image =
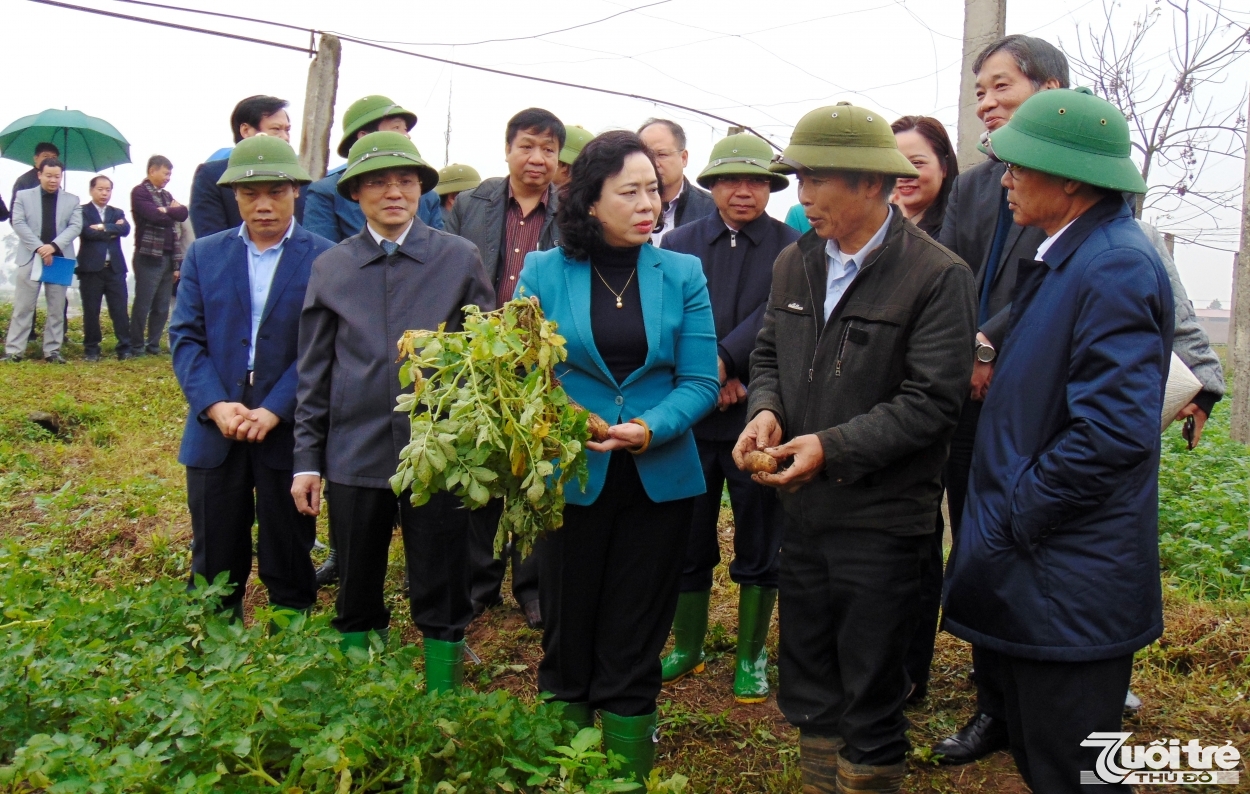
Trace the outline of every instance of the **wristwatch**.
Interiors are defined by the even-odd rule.
[[[975,346],[975,357],[977,362],[987,364],[993,363],[996,358],[996,351],[994,347],[978,340]]]

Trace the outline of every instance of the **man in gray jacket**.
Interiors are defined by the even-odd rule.
[[[18,237],[16,287],[11,321],[6,340],[5,360],[15,362],[22,359],[34,320],[39,290],[43,286],[48,309],[44,329],[43,356],[48,363],[66,363],[60,352],[65,333],[66,285],[40,282],[39,275],[42,267],[51,264],[54,257],[74,258],[74,242],[82,230],[82,210],[78,197],[60,190],[64,167],[59,159],[53,157],[42,160],[38,166],[39,186],[17,192],[12,210],[12,225]]]
[[[389,546],[398,512],[410,580],[409,595],[413,621],[423,634],[427,687],[434,692],[458,687],[463,676],[464,630],[472,618],[467,551],[469,513],[451,493],[437,493],[423,506],[413,507],[409,490],[396,497],[390,485],[401,451],[411,440],[408,415],[393,410],[401,390],[395,344],[407,329],[461,328],[463,305],[493,308],[494,296],[474,246],[457,237],[429,228],[416,217],[424,186],[432,188],[439,178],[405,134],[387,131],[368,134],[351,147],[348,167],[338,185],[339,194],[359,203],[367,219],[365,230],[319,256],[313,264],[300,323],[293,493],[298,509],[309,516],[319,514],[322,476],[327,482],[330,528],[339,557],[340,581],[333,624],[342,634],[343,647],[367,648],[369,631],[385,636],[391,617],[383,596]]]
[[[751,362],[748,423],[733,451],[735,462],[744,469],[748,453],[762,450],[784,467],[775,474],[755,473],[756,482],[778,488],[785,511],[780,568],[780,710],[800,732],[800,766],[804,792],[869,791],[887,794],[900,790],[909,748],[903,706],[909,684],[903,657],[918,617],[921,562],[930,547],[941,499],[941,471],[970,376],[974,325],[974,276],[964,263],[909,222],[887,202],[896,178],[917,173],[899,152],[889,125],[879,113],[843,102],[804,115],[773,170],[798,174],[799,198],[814,230],[782,251],[774,266],[771,292]]]
[[[557,191],[552,181],[559,167],[558,156],[567,136],[563,123],[553,114],[541,108],[528,108],[511,117],[505,130],[505,153],[509,176],[485,179],[476,188],[460,192],[450,214],[444,219],[446,230],[472,242],[478,249],[500,305],[512,299],[526,255],[535,250],[547,250],[558,244],[555,220],[558,207]],[[509,558],[513,566],[512,592],[530,628],[542,628],[538,595],[539,543],[524,561],[515,549],[496,560],[493,551],[498,522],[486,518],[503,510],[498,501],[483,509],[482,521],[475,521],[471,549],[473,569],[473,598],[475,614],[502,603],[501,589]]]

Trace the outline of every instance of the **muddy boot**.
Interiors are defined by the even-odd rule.
[[[644,716],[626,717],[600,710],[605,755],[609,750],[624,759],[621,768],[614,774],[627,780],[642,783],[649,777],[654,762],[656,735],[656,711]]]
[[[427,637],[423,639],[426,683],[427,692],[431,694],[459,690],[463,684],[465,643],[463,639],[458,642],[450,642],[431,639]]]
[[[802,794],[834,794],[838,793],[837,783],[838,753],[846,745],[840,737],[819,736],[801,733],[799,747]]]
[[[734,688],[735,699],[742,703],[763,703],[769,695],[767,672],[768,653],[765,644],[778,589],[744,585],[740,590],[738,639]]]
[[[594,726],[594,712],[587,702],[562,702],[563,710],[563,720],[573,722],[576,726],[578,731]]]
[[[690,674],[701,673],[705,670],[703,647],[708,625],[710,590],[680,593],[679,600],[672,628],[674,639],[674,649],[662,659],[662,680],[666,683],[675,682]]]
[[[838,756],[837,781],[839,794],[898,794],[908,768],[905,761],[885,766],[873,766],[849,763],[845,758]]]

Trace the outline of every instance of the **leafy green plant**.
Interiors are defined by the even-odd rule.
[[[1206,425],[1200,446],[1189,451],[1177,428],[1170,429],[1164,437],[1159,479],[1160,555],[1161,564],[1172,585],[1200,598],[1250,598],[1250,449],[1228,438],[1228,410],[1216,410]]]
[[[395,410],[411,414],[411,442],[400,452],[400,462],[391,483],[396,495],[411,487],[413,505],[424,504],[433,492],[451,491],[470,508],[483,507],[491,498],[502,498],[505,505],[494,547],[498,555],[509,532],[523,554],[541,533],[558,528],[563,522],[564,486],[574,478],[584,486],[587,476],[584,447],[588,413],[571,402],[554,375],[554,366],[567,358],[563,340],[534,300],[518,298],[489,313],[467,306],[463,331],[407,331],[399,342],[402,385],[413,384],[413,393],[399,396]]]
[[[259,613],[255,626],[229,623],[217,614],[225,577],[187,593],[182,582],[159,577],[145,587],[94,588],[85,583],[59,586],[65,560],[54,548],[26,548],[10,540],[0,547],[0,736],[0,790],[46,789],[57,792],[345,792],[613,791],[610,769],[583,740],[577,741],[559,706],[524,703],[505,692],[424,694],[419,647],[393,642],[343,654],[326,620]],[[561,772],[534,784],[519,764],[539,768],[548,758],[559,758]],[[282,629],[272,637],[266,627],[270,618]]]

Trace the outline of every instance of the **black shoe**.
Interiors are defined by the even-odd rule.
[[[117,353],[117,359],[120,361],[124,361],[132,359],[136,357],[136,354],[129,350],[125,350],[127,351]]]
[[[525,602],[521,608],[526,620],[527,626],[531,629],[542,630],[543,624],[539,601],[536,599]]]
[[[474,600],[473,603],[473,608],[474,618],[479,617],[487,610],[498,606],[502,604],[502,597],[498,596],[493,600],[489,602],[478,601]]]
[[[84,355],[84,360],[88,362],[99,362],[101,358],[100,354],[98,353],[88,353]]]
[[[13,363],[18,363],[23,360],[23,356],[19,354],[15,354],[11,355],[7,355],[0,357],[0,361],[4,362]]]
[[[44,357],[44,363],[65,365],[68,362],[58,353],[54,353]]]
[[[317,587],[322,587],[337,583],[338,579],[337,554],[336,550],[332,548],[326,560],[317,570],[315,575]]]
[[[954,735],[943,740],[933,747],[932,751],[940,765],[960,765],[973,762],[993,753],[1008,748],[1008,737],[1005,723],[983,713],[977,713],[967,724]]]

